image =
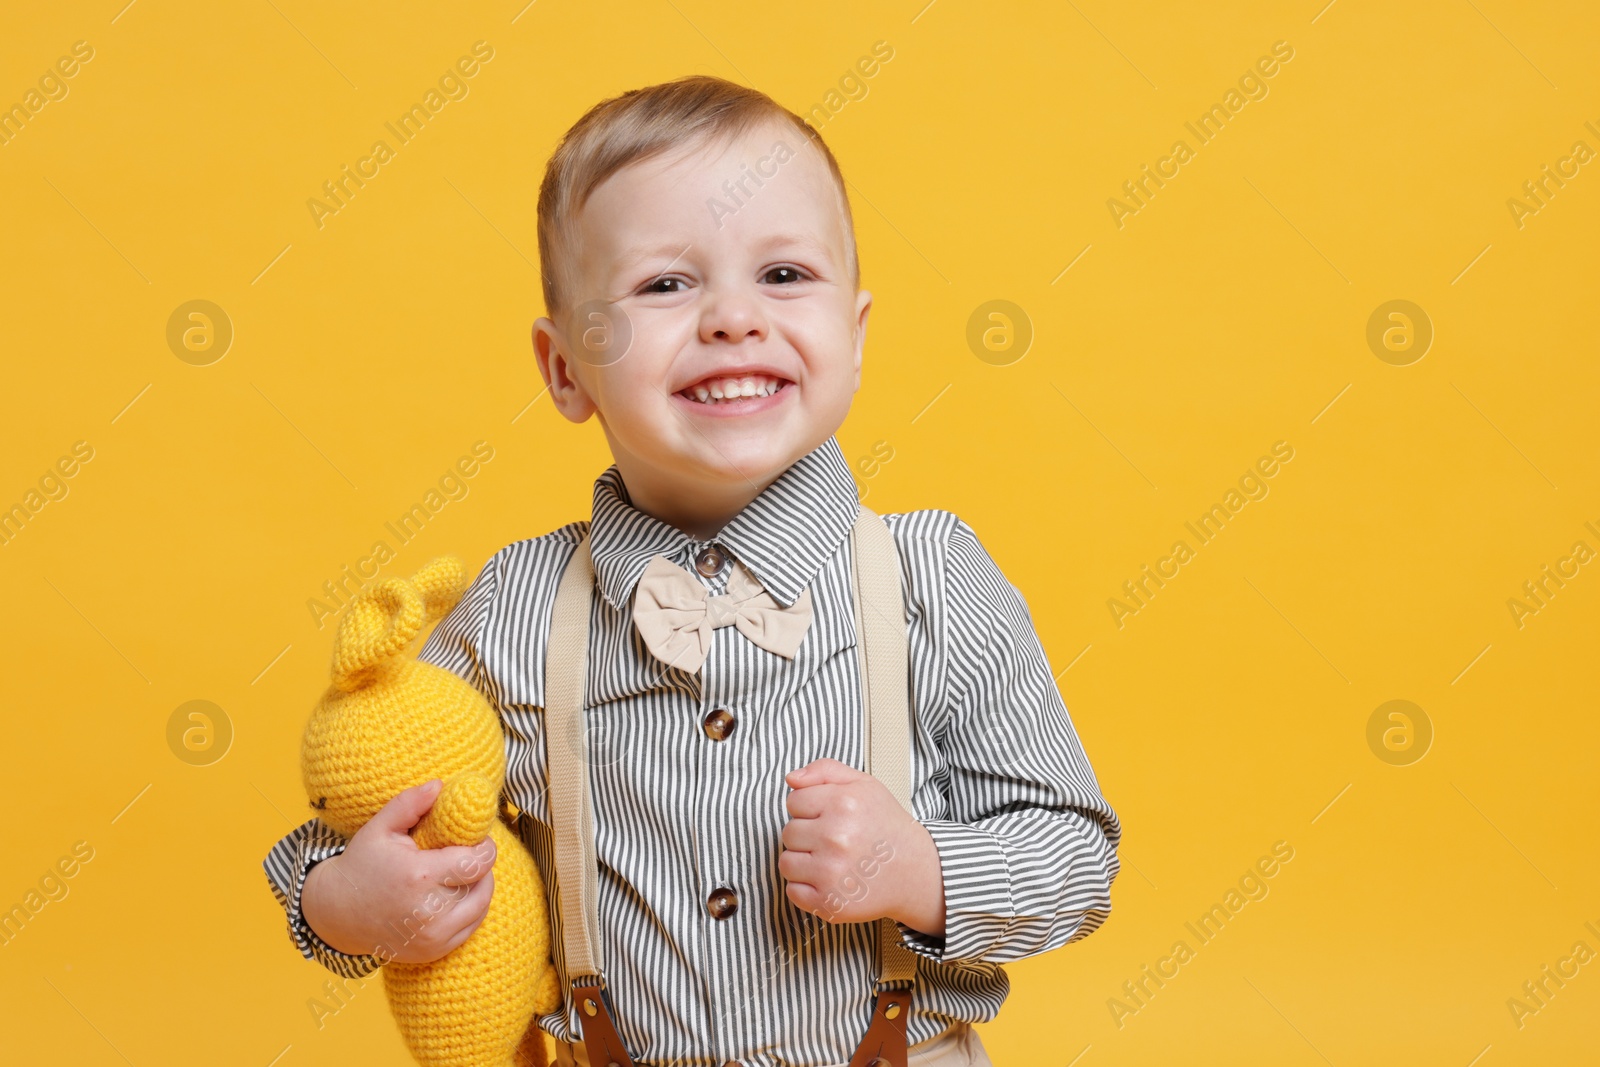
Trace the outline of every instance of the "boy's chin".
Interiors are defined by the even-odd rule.
[[[732,440],[707,442],[708,446],[695,457],[696,465],[710,478],[733,485],[754,483],[763,484],[775,478],[811,449],[800,441],[786,441],[774,435],[760,440],[741,436]]]
[[[652,464],[709,483],[722,483],[731,486],[765,485],[817,446],[800,428],[776,422],[761,426],[734,428],[709,427],[703,432],[675,442],[676,448],[664,447],[650,457]]]

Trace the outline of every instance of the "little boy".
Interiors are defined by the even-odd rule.
[[[858,493],[835,438],[858,387],[871,293],[862,290],[845,184],[832,154],[808,124],[758,91],[697,75],[630,92],[596,105],[568,133],[547,167],[537,210],[546,317],[535,322],[532,343],[555,408],[576,424],[598,415],[616,463],[595,481],[592,519],[502,548],[427,641],[420,656],[474,683],[500,712],[507,737],[507,796],[547,885],[556,884],[546,783],[545,664],[557,583],[586,532],[595,574],[583,702],[598,870],[598,954],[617,1033],[636,1064],[845,1065],[873,1021],[879,931],[892,929],[918,959],[905,1032],[913,1063],[989,1063],[970,1023],[994,1019],[1010,987],[1001,965],[1086,937],[1108,918],[1121,828],[1086,759],[1021,597],[963,521],[937,509],[886,516],[902,578],[909,646],[911,811],[863,770],[863,700],[850,576]],[[388,958],[416,962],[439,958],[476,930],[492,894],[492,843],[420,852],[406,834],[438,794],[436,782],[403,792],[347,843],[314,818],[278,842],[263,863],[301,953],[342,976],[363,977]],[[655,593],[643,608],[642,579],[666,564],[700,597],[769,596],[766,628],[725,620],[669,637]],[[560,1062],[586,1063],[579,1012],[563,973],[564,1007],[536,1021],[558,1040]],[[392,935],[442,891],[451,900],[398,947]]]

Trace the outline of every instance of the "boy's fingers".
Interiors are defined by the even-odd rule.
[[[786,850],[779,855],[778,866],[779,872],[791,891],[797,888],[803,888],[814,891],[815,887],[809,879],[814,878],[815,866],[809,853]]]
[[[786,889],[786,895],[793,905],[809,914],[825,919],[830,917],[825,912],[824,905],[827,897],[815,887],[801,882],[790,882]]]
[[[791,787],[809,786],[828,783],[844,784],[863,776],[861,772],[838,760],[826,757],[815,760],[785,776]]]
[[[456,909],[474,926],[485,916],[490,905],[494,888],[493,872],[487,872],[468,892],[463,899],[456,904]]]
[[[485,919],[492,897],[493,885],[493,877],[491,872],[479,881],[471,890],[455,907],[452,912],[452,916],[466,919],[465,925],[447,940],[444,952],[451,951],[474,933]]]
[[[404,834],[418,822],[432,807],[441,786],[440,780],[436,779],[400,792],[380,809],[369,822],[384,831]]]
[[[796,819],[786,824],[781,831],[780,839],[785,852],[811,853],[816,851],[819,844],[823,843],[823,836],[817,828],[816,820]]]
[[[443,947],[444,955],[455,949],[475,932],[481,924],[484,916],[480,915],[475,921],[464,927],[450,938]]]
[[[792,819],[812,819],[821,816],[838,792],[838,787],[833,785],[816,785],[793,791],[786,797],[785,805]]]
[[[444,886],[458,886],[479,883],[492,868],[497,855],[495,843],[492,838],[486,838],[483,842],[472,846],[449,846],[437,849],[422,850],[421,855],[428,863],[435,883]]]

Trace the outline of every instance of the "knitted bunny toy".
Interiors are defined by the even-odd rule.
[[[545,886],[527,848],[500,817],[499,800],[506,771],[503,734],[499,716],[475,688],[448,670],[411,658],[406,651],[417,634],[457,605],[469,581],[462,560],[446,556],[426,564],[409,580],[390,577],[351,602],[335,638],[331,685],[311,715],[303,737],[302,772],[308,796],[322,821],[348,839],[398,793],[438,777],[443,785],[431,809],[410,832],[419,848],[474,845],[491,836],[497,849],[491,903],[483,921],[470,937],[441,959],[423,964],[387,961],[382,972],[391,1012],[414,1059],[427,1067],[545,1067],[545,1042],[533,1016],[554,1011],[562,1002],[550,954],[551,936]],[[436,907],[404,924],[412,931],[430,918]]]

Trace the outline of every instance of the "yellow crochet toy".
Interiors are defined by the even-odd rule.
[[[348,839],[398,793],[438,777],[443,784],[431,809],[410,832],[419,848],[474,845],[491,836],[497,848],[491,904],[479,928],[445,957],[426,965],[388,961],[381,970],[391,1011],[415,1060],[430,1067],[545,1067],[547,1050],[533,1016],[554,1011],[562,1001],[553,965],[546,888],[527,848],[500,816],[500,797],[506,770],[503,734],[498,715],[475,688],[448,670],[409,657],[407,647],[426,626],[444,616],[458,603],[470,579],[461,560],[446,556],[426,564],[410,579],[388,578],[351,601],[334,642],[331,685],[311,715],[303,737],[302,772],[308,796],[322,821]]]

